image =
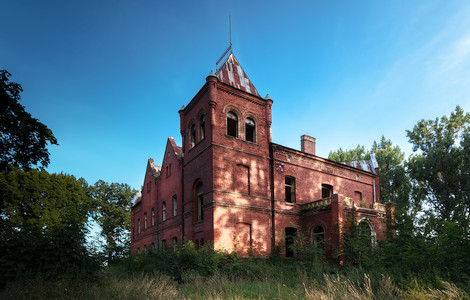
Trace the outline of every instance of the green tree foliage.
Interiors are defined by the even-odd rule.
[[[101,234],[105,239],[105,254],[109,264],[113,259],[127,254],[130,248],[130,208],[131,202],[137,191],[133,189],[127,184],[109,183],[99,180],[94,185],[89,187],[89,193],[93,200],[93,219],[98,223],[101,228]]]
[[[43,170],[32,169],[26,172],[18,169],[0,172],[0,217],[1,221],[0,232],[0,268],[4,271],[0,275],[0,281],[9,279],[19,276],[39,274],[46,277],[57,277],[66,273],[74,275],[91,272],[98,266],[88,252],[85,245],[86,223],[89,215],[90,201],[85,189],[86,182],[82,179],[77,180],[74,176],[62,174],[50,174]]]
[[[49,163],[49,153],[47,149],[47,143],[58,145],[57,141],[52,132],[48,127],[31,116],[20,103],[22,88],[20,84],[9,81],[10,73],[5,70],[0,70],[0,170],[5,170],[11,167],[18,167],[26,170],[35,165],[46,167]]]
[[[362,146],[358,145],[355,149],[348,150],[344,150],[341,148],[335,151],[330,151],[328,158],[330,160],[332,160],[338,162],[349,162],[362,160],[366,160],[370,159],[370,151],[367,151],[364,146]]]
[[[449,117],[445,116],[431,120],[420,120],[411,131],[407,131],[407,135],[415,153],[411,155],[408,163],[409,173],[415,184],[416,194],[424,196],[423,210],[426,214],[426,233],[436,232],[441,233],[446,222],[453,222],[468,230],[470,225],[468,221],[470,212],[468,183],[470,179],[469,173],[470,115],[457,106],[455,110]]]

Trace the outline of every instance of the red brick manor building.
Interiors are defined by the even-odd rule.
[[[371,233],[371,244],[384,237],[387,217],[392,217],[393,205],[386,206],[380,203],[379,175],[375,159],[344,164],[337,163],[315,155],[315,139],[307,135],[301,136],[301,151],[272,143],[271,130],[273,100],[268,96],[262,98],[230,50],[215,74],[211,72],[202,87],[190,102],[179,111],[182,147],[177,146],[173,138],[168,138],[162,165],[157,167],[152,159],[148,160],[144,183],[141,194],[132,205],[131,211],[132,219],[131,253],[191,240],[198,246],[212,241],[215,248],[247,254],[251,250],[255,255],[266,256],[278,245],[286,257],[296,255],[288,245],[294,243],[293,237],[302,234],[310,243],[322,245],[329,255],[335,247],[339,247],[350,217],[354,216],[359,223]]]

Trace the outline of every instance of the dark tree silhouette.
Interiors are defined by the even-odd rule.
[[[51,130],[37,119],[32,117],[19,102],[21,98],[22,87],[19,83],[9,81],[10,73],[5,70],[0,70],[0,170],[6,170],[12,167],[16,167],[27,170],[36,165],[42,168],[46,167],[49,163],[49,153],[47,149],[47,143],[58,145],[58,143]]]

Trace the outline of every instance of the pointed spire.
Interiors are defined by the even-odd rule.
[[[272,100],[272,99],[269,95],[268,93],[265,97],[265,100]]]
[[[235,57],[233,53],[230,54],[225,61],[221,67],[217,69],[216,75],[219,81],[241,90],[256,96],[260,97],[258,92],[248,77],[243,70],[241,66]]]
[[[209,77],[217,77],[213,71],[212,69],[210,73],[208,76]]]

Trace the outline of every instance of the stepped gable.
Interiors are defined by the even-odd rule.
[[[231,86],[256,96],[260,97],[258,92],[248,77],[235,57],[232,52],[227,59],[221,67],[217,70],[216,75],[219,80],[220,81]]]

